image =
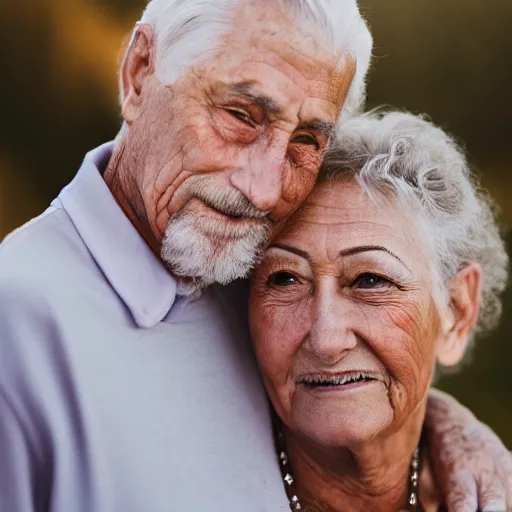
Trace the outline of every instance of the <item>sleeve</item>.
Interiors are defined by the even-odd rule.
[[[33,480],[33,465],[28,440],[19,421],[7,400],[0,390],[0,511],[11,512],[35,512],[34,503]]]

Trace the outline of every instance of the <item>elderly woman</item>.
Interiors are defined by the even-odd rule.
[[[500,296],[507,279],[507,256],[487,198],[474,182],[463,155],[445,133],[424,120],[405,113],[369,114],[347,120],[325,159],[319,185],[267,251],[253,277],[249,311],[254,346],[269,397],[277,414],[278,450],[292,510],[321,511],[361,511],[436,510],[443,506],[442,490],[428,466],[429,445],[421,434],[425,421],[427,394],[437,367],[458,365],[475,335],[494,326],[500,313]]]

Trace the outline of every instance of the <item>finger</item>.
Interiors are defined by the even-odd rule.
[[[506,505],[505,501],[503,500],[498,499],[498,500],[491,501],[486,504],[481,510],[483,511],[481,512],[507,512]]]
[[[505,491],[505,495],[506,505],[505,510],[508,512],[512,512],[512,455],[503,447],[503,452],[499,459],[499,470],[500,476],[504,486]]]
[[[512,473],[511,475],[510,473],[506,479],[505,487],[506,493],[506,497],[507,509],[506,507],[507,512],[512,512]]]
[[[476,481],[471,470],[464,469],[454,472],[451,476],[449,480],[441,484],[444,490],[446,505],[449,512],[475,512],[478,507],[478,494]]]
[[[498,475],[494,469],[482,468],[477,478],[479,503],[480,508],[485,512],[506,512],[506,494],[505,481]]]
[[[512,512],[512,472],[507,472],[507,473],[504,477],[505,494],[506,506],[505,510],[508,512]]]
[[[504,486],[500,483],[494,485],[492,489],[481,495],[479,499],[479,504],[482,512],[509,512],[510,509],[507,510],[506,495],[506,491]]]

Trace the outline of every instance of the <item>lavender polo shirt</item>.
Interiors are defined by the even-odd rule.
[[[62,192],[47,211],[10,235],[0,246],[0,512],[271,512],[289,510],[274,452],[268,409],[248,340],[242,284],[210,288],[195,302],[176,297],[176,284],[121,211],[100,175],[111,155],[112,143],[88,153],[76,177]]]

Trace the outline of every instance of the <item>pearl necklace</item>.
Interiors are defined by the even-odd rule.
[[[294,490],[294,485],[295,481],[291,473],[291,469],[289,465],[289,459],[284,447],[284,435],[279,432],[279,460],[291,511],[298,512],[303,510],[302,506],[298,497]],[[420,451],[418,446],[414,452],[411,464],[409,482],[409,493],[408,504],[411,507],[400,512],[418,512],[421,510],[419,506],[418,493],[420,457]]]

